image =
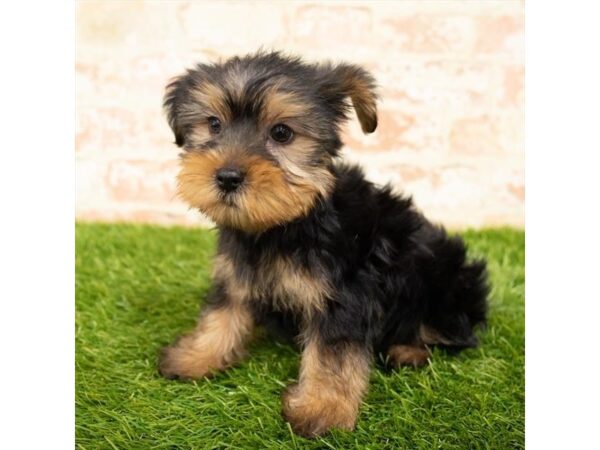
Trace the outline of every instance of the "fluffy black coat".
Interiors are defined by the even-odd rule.
[[[339,164],[332,167],[336,181],[331,197],[320,200],[308,216],[269,230],[259,235],[252,235],[233,229],[221,228],[219,251],[233,255],[236,265],[236,275],[241,278],[249,278],[261,259],[284,255],[311,271],[318,267],[335,287],[334,298],[330,299],[324,312],[315,316],[312,323],[326,345],[353,342],[383,355],[391,345],[419,343],[422,326],[434,332],[440,345],[458,350],[477,345],[474,328],[485,323],[487,306],[486,299],[488,291],[485,262],[481,261],[467,262],[465,245],[460,237],[449,237],[443,228],[433,225],[414,207],[411,199],[394,194],[389,186],[379,188],[367,181],[359,167]],[[258,299],[251,304],[256,321],[284,335],[298,336],[300,318],[290,311],[275,311],[269,299]],[[212,296],[217,302],[225,296]]]

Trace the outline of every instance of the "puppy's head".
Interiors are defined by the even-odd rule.
[[[307,65],[298,59],[284,57],[276,52],[231,59],[219,64],[197,66],[168,84],[164,104],[169,123],[175,135],[175,143],[184,149],[178,179],[178,194],[184,201],[208,215],[219,225],[255,233],[291,221],[306,214],[319,198],[326,197],[332,188],[331,163],[341,146],[339,128],[353,105],[364,132],[373,132],[377,126],[375,81],[367,72],[356,66],[344,64]]]

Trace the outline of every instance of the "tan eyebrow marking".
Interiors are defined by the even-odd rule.
[[[266,91],[262,108],[259,119],[264,125],[273,124],[278,120],[297,117],[310,113],[310,106],[296,94],[277,90],[277,85]]]
[[[217,85],[211,82],[204,82],[192,91],[193,98],[198,102],[202,104],[213,114],[217,115],[222,120],[231,120],[231,113],[229,107],[227,106],[226,95],[225,91]]]

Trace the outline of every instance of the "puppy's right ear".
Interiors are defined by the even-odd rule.
[[[377,127],[377,108],[376,103],[377,99],[376,86],[375,80],[369,72],[360,67],[355,65],[342,63],[336,66],[326,65],[321,67],[325,73],[322,77],[323,81],[320,87],[320,94],[333,105],[338,107],[342,111],[347,110],[346,98],[350,98],[364,133],[373,133]]]
[[[167,86],[163,102],[163,107],[167,117],[168,123],[174,133],[176,146],[182,147],[185,142],[185,137],[190,125],[189,120],[186,120],[185,106],[189,99],[190,91],[193,86],[192,75],[188,72],[185,74],[177,77],[171,80]]]

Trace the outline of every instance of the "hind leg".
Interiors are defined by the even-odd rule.
[[[428,348],[423,344],[414,343],[412,344],[402,344],[392,345],[387,352],[391,365],[396,368],[403,366],[422,367],[426,365],[429,361],[431,354]]]

